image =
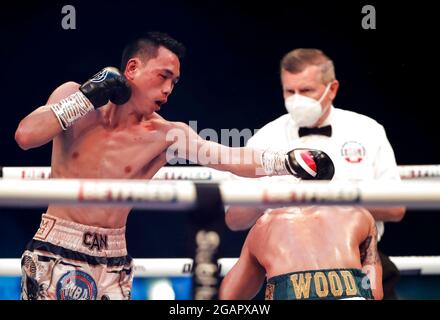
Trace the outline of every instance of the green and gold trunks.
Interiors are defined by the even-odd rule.
[[[309,300],[326,299],[330,300],[341,299],[374,299],[370,287],[370,282],[367,276],[359,269],[323,269],[317,270],[294,272],[275,276],[267,280],[265,296],[265,300]]]

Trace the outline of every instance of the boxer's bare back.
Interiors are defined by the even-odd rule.
[[[249,232],[244,244],[238,261],[224,279],[221,286],[220,295],[221,299],[248,299],[254,297],[258,292],[265,278],[269,279],[275,276],[296,272],[302,272],[312,270],[335,269],[362,269],[369,277],[373,294],[376,299],[381,299],[382,289],[382,271],[377,249],[377,233],[374,220],[370,213],[363,208],[351,207],[324,207],[314,206],[302,208],[280,208],[269,211],[261,217]]]
[[[337,268],[349,268],[362,269],[360,246],[373,232],[374,221],[364,209],[351,207],[307,207],[305,208],[283,208],[272,210],[261,217],[250,232],[248,245],[251,252],[265,269],[268,278],[281,274],[298,271]]]

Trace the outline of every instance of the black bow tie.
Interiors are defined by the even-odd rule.
[[[326,136],[331,137],[332,133],[332,129],[331,125],[329,125],[322,127],[318,128],[314,128],[300,127],[298,133],[299,137],[310,135],[322,135]]]

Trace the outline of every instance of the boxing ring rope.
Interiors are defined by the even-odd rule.
[[[153,178],[156,180],[186,180],[207,181],[211,181],[215,182],[220,181],[229,180],[237,178],[234,174],[217,170],[211,168],[194,166],[175,166],[171,167],[164,167],[159,170]],[[50,178],[51,168],[49,167],[0,167],[0,177],[7,179],[46,179]],[[399,173],[402,179],[433,178],[440,178],[440,165],[400,165],[398,167]]]
[[[253,181],[243,180],[222,181],[218,183],[223,205],[236,206],[248,206],[267,207],[316,204],[321,205],[380,206],[405,206],[409,208],[430,209],[440,208],[440,182],[392,181],[385,183],[376,181],[353,183],[343,182],[303,181],[299,183],[294,183],[287,181],[262,181],[257,179]],[[63,179],[31,180],[1,179],[0,184],[0,206],[15,207],[27,207],[44,206],[49,204],[102,205],[110,204],[116,206],[130,206],[136,208],[170,210],[186,210],[196,207],[198,199],[198,190],[206,188],[206,184],[189,181],[122,180],[102,179],[98,180],[88,179]]]
[[[440,176],[440,165],[402,165],[398,166],[399,173],[402,179],[428,178],[439,178]]]
[[[189,181],[181,181],[177,182],[169,181],[121,180],[103,180],[61,179],[39,180],[8,180],[2,179],[0,183],[0,206],[17,207],[28,207],[45,206],[51,204],[100,205],[110,204],[114,206],[125,206],[129,205],[138,208],[144,208],[170,210],[186,210],[193,207],[196,199],[196,192],[194,184]]]
[[[277,178],[270,182],[253,179],[239,179],[233,174],[204,167],[174,167],[161,168],[152,180],[98,180],[76,179],[50,179],[51,167],[1,167],[0,192],[0,206],[36,207],[54,203],[89,205],[101,205],[106,204],[165,210],[187,210],[196,207],[198,199],[198,189],[209,183],[217,183],[224,205],[239,205],[265,207],[314,204],[329,205],[395,206],[402,205],[410,208],[431,209],[440,208],[440,181],[429,179],[425,181],[379,182],[346,183],[314,181],[303,181],[297,184]],[[188,258],[172,258],[170,259],[134,259],[136,277],[193,276],[194,259]],[[398,256],[390,257],[403,275],[440,275],[440,256]],[[422,178],[440,178],[440,165],[422,165],[420,166],[399,166],[399,172],[402,179],[407,180]],[[0,276],[20,276],[21,272],[19,259],[0,259]],[[217,261],[220,277],[225,276],[236,262],[238,258],[222,258]]]
[[[136,277],[169,277],[192,276],[193,264],[193,259],[189,258],[175,258],[153,259],[135,258],[134,260]],[[440,275],[440,256],[395,256],[390,258],[396,265],[403,275]],[[21,276],[20,259],[13,258],[11,259],[0,259],[0,276]],[[221,258],[217,260],[220,276],[223,277],[227,274],[239,258]]]

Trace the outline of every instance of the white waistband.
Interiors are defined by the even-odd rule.
[[[85,225],[74,222],[61,219],[47,214],[43,214],[40,227],[34,237],[35,240],[44,241],[71,250],[94,256],[103,257],[119,257],[127,255],[125,236],[125,227],[117,229],[113,229],[103,228]]]

